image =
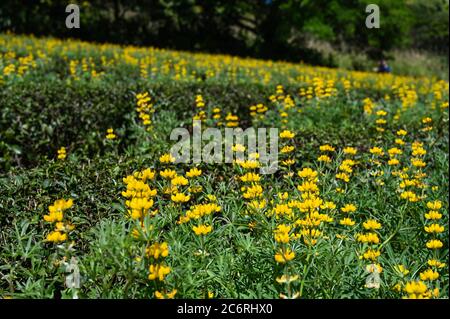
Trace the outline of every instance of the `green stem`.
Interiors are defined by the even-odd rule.
[[[303,266],[302,278],[301,282],[299,295],[300,297],[301,298],[303,294],[303,290],[305,282],[306,275],[309,270],[309,265],[310,267],[309,260],[311,256],[311,248],[308,249],[308,254],[306,259],[304,267]]]

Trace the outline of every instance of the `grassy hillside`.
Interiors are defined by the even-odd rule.
[[[448,139],[448,82],[432,77],[409,77],[332,69],[296,64],[146,48],[67,41],[0,34],[0,297],[8,298],[262,298],[448,298]],[[259,174],[259,156],[249,153],[246,162],[215,164],[174,164],[168,153],[174,143],[169,136],[174,128],[185,127],[191,132],[193,119],[202,120],[202,127],[279,128],[279,170],[273,174]],[[234,144],[234,153],[244,148]]]

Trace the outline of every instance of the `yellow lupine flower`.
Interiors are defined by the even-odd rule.
[[[408,274],[409,272],[409,271],[405,266],[400,264],[401,265],[397,265],[393,268],[397,271],[404,276]]]
[[[46,241],[58,243],[58,242],[62,242],[66,240],[67,240],[67,234],[59,231],[54,231],[50,233],[49,233],[46,238]]]
[[[243,182],[259,182],[261,178],[260,179],[260,175],[255,173],[249,172],[240,177],[240,180]]]
[[[340,224],[342,225],[349,226],[353,226],[355,224],[355,220],[354,222],[351,218],[345,218],[341,220],[340,219]]]
[[[172,195],[171,196],[171,200],[176,203],[184,203],[189,201],[190,200],[190,196],[182,193],[177,193]]]
[[[441,201],[436,200],[436,201],[431,202],[427,202],[427,208],[434,211],[439,211],[437,210],[441,209],[442,205]]]
[[[316,180],[318,175],[318,172],[313,170],[310,168],[305,168],[300,171],[298,171],[298,173],[299,177],[311,180]]]
[[[409,297],[414,299],[422,297],[423,299],[423,295],[427,292],[428,288],[424,282],[420,281],[411,281],[406,284],[404,289],[409,295]]]
[[[175,159],[171,154],[167,153],[162,155],[161,155],[159,159],[161,163],[171,163],[175,162]]]
[[[433,269],[428,269],[421,273],[420,274],[420,279],[423,281],[431,281],[435,280],[439,278],[439,273],[436,271],[431,270]]]
[[[336,178],[339,179],[343,180],[343,181],[348,183],[350,179],[350,176],[347,174],[343,172],[336,174]]]
[[[193,226],[192,229],[196,235],[206,235],[212,231],[212,226],[204,225],[201,225],[197,226]]]
[[[364,234],[359,234],[357,235],[357,239],[359,242],[366,243],[379,244],[380,241],[378,235],[375,233],[368,233]]]
[[[277,263],[282,263],[282,264],[287,262],[290,261],[295,258],[295,253],[288,248],[285,251],[281,250],[280,252],[276,253],[274,258]]]
[[[438,224],[432,224],[429,226],[425,226],[424,228],[427,233],[442,233],[444,230],[444,226],[442,226]]]
[[[160,171],[159,175],[160,174],[163,178],[171,179],[176,176],[176,171],[169,169],[165,169],[164,171]]]
[[[324,145],[323,145],[319,147],[320,151],[325,152],[334,152],[335,150],[335,148],[330,145],[326,144]]]
[[[66,149],[65,147],[61,147],[59,150],[58,148],[57,155],[58,153],[57,158],[61,160],[65,159],[67,155],[66,154]]]
[[[108,128],[107,131],[106,139],[107,139],[111,140],[116,138],[117,137],[115,133],[114,135],[114,131],[113,128]]]
[[[378,250],[369,249],[363,254],[363,258],[366,259],[375,260],[380,256],[381,252]]]
[[[443,243],[439,240],[434,239],[432,240],[431,240],[426,243],[426,247],[430,249],[438,249],[443,247]]]
[[[442,268],[445,267],[446,264],[439,261],[435,259],[431,259],[427,261],[428,265],[432,267]]]
[[[380,223],[375,220],[371,219],[372,220],[367,220],[367,221],[363,223],[363,227],[367,230],[376,230],[381,228],[382,227]]]
[[[357,149],[353,147],[345,147],[343,150],[344,154],[353,155],[355,155],[357,153]]]
[[[341,208],[341,211],[345,213],[355,212],[357,209],[357,207],[353,204],[346,204],[345,206]]]
[[[165,293],[157,291],[156,290],[154,294],[157,299],[173,299],[175,296],[177,292],[177,290],[175,289],[170,292]]]
[[[159,259],[159,257],[167,257],[169,252],[169,248],[167,242],[162,242],[164,243],[155,243],[146,249],[146,252],[147,256],[152,257],[155,259]]]
[[[171,185],[174,186],[184,186],[189,184],[189,182],[185,177],[181,176],[174,176],[171,180]]]
[[[429,212],[425,214],[425,218],[431,220],[438,220],[442,218],[442,214],[441,214],[437,211],[429,211]]]
[[[292,132],[288,130],[283,130],[285,131],[282,131],[279,135],[280,138],[285,139],[291,139],[295,137],[295,133]]]
[[[322,155],[320,156],[319,156],[317,160],[320,162],[324,162],[329,163],[332,161],[330,157],[327,155]]]
[[[371,154],[378,155],[383,155],[384,153],[382,149],[378,147],[374,147],[369,150]]]
[[[171,270],[170,267],[166,266],[162,264],[151,264],[149,267],[149,272],[148,279],[150,280],[154,280],[158,279],[159,281],[163,281],[168,274],[169,274]]]
[[[191,178],[197,177],[201,175],[202,174],[202,170],[200,170],[197,168],[193,168],[191,169],[187,172],[186,173],[186,177]]]

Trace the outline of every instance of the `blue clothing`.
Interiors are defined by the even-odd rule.
[[[378,68],[378,72],[381,73],[389,73],[391,72],[391,68],[387,65],[379,65]]]

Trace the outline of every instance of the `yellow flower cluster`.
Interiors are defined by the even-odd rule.
[[[68,222],[64,222],[64,211],[70,209],[73,205],[73,200],[71,199],[68,200],[60,199],[54,202],[54,204],[49,206],[49,214],[43,217],[44,221],[50,223],[55,224],[55,229],[46,236],[46,241],[51,242],[58,243],[66,241],[70,232],[74,229],[74,225]]]
[[[128,214],[138,227],[133,229],[131,234],[134,238],[139,240],[138,242],[145,243],[145,256],[148,263],[148,280],[159,282],[158,289],[154,291],[154,296],[159,299],[172,299],[177,292],[176,288],[170,291],[167,290],[166,276],[170,274],[171,268],[162,260],[169,256],[169,244],[164,241],[159,241],[155,238],[155,224],[151,222],[158,212],[157,208],[151,212],[158,192],[158,185],[156,182],[157,171],[147,168],[140,171],[137,171],[122,180],[126,186],[126,190],[122,192],[122,196],[126,198],[125,204],[128,209]],[[176,179],[173,182],[176,186],[185,184],[186,178],[175,175]],[[155,188],[151,188],[148,182],[154,182]],[[141,257],[135,260],[140,261]]]
[[[383,127],[387,124],[386,115],[388,114],[387,112],[383,110],[380,110],[376,112],[376,116],[378,117],[375,121],[376,127],[375,127],[378,132],[381,133],[385,132],[385,127]]]
[[[365,98],[363,101],[363,108],[365,113],[368,114],[372,114],[374,106],[374,105],[373,101],[369,98]]]
[[[64,160],[65,159],[67,155],[66,152],[66,148],[64,147],[60,147],[62,148],[58,149],[57,154],[57,158],[61,160]]]
[[[253,117],[255,117],[259,116],[259,119],[263,119],[264,118],[264,114],[268,111],[268,107],[265,105],[261,103],[255,105],[253,105],[249,107],[250,111],[250,115]]]
[[[200,204],[192,206],[190,208],[185,214],[184,216],[180,216],[178,223],[181,224],[186,223],[192,220],[200,219],[201,218],[221,211],[221,207],[217,204],[213,202],[210,203]]]
[[[155,176],[155,172],[149,169],[147,169],[128,176],[122,180],[126,185],[127,189],[121,193],[123,197],[127,198],[125,203],[128,208],[128,213],[131,218],[135,220],[139,220],[142,224],[146,215],[149,215],[149,211],[153,206],[154,202],[153,197],[157,196],[157,189],[151,189],[146,182],[149,180],[153,180]],[[154,210],[152,214],[157,213]]]
[[[115,139],[117,136],[114,132],[113,128],[108,128],[107,130],[106,139],[111,140]]]
[[[225,116],[226,126],[229,127],[238,127],[239,125],[239,117],[236,115],[231,114],[233,113],[228,113],[226,117]]]
[[[291,145],[296,142],[294,141],[295,133],[289,130],[285,129],[279,135],[280,138],[282,142],[281,145],[281,160],[280,160],[282,165],[287,167],[288,174],[284,176],[289,176],[290,167],[296,163],[294,156],[293,158],[293,153],[295,149],[295,145]]]
[[[148,280],[157,280],[161,282],[164,281],[166,276],[171,272],[171,268],[165,265],[160,259],[165,258],[169,255],[169,247],[166,241],[161,243],[156,242],[146,248],[146,255],[150,260]],[[160,299],[159,297],[163,297],[172,299],[175,296],[176,290],[173,290],[171,293],[155,291],[155,296]]]
[[[357,234],[357,240],[363,244],[363,252],[359,259],[361,259],[370,261],[370,264],[365,267],[369,269],[369,273],[373,274],[370,278],[373,276],[379,276],[383,269],[380,263],[377,262],[377,261],[381,254],[380,246],[377,245],[380,243],[379,234],[376,232],[382,228],[382,224],[374,219],[367,219],[362,225],[366,232]],[[374,283],[366,282],[366,287],[379,289],[379,282]]]
[[[428,289],[427,285],[422,281],[411,281],[407,283],[406,284],[404,290],[408,295],[408,296],[404,298],[413,299],[428,299],[432,297],[438,297],[439,295],[439,290],[440,289],[436,288],[432,291]]]
[[[426,247],[433,252],[434,257],[436,258],[437,254],[437,250],[441,249],[443,246],[443,242],[439,239],[439,235],[445,231],[445,227],[438,223],[442,216],[439,211],[442,207],[442,201],[436,200],[434,201],[429,201],[426,206],[430,210],[425,215],[425,219],[427,223],[424,227],[425,232],[432,238],[426,242]],[[436,259],[430,259],[428,263],[429,268],[419,274],[422,281],[436,281],[439,277],[439,270],[445,266],[445,264]]]
[[[143,125],[145,126],[147,130],[151,130],[152,121],[151,117],[155,110],[154,105],[151,100],[152,100],[148,92],[146,92],[142,93],[136,94],[136,106],[137,104],[136,110],[138,113]]]
[[[197,95],[195,101],[196,109],[198,109],[198,113],[197,113],[193,116],[193,120],[201,120],[202,122],[206,120],[206,113],[204,109],[205,109],[205,103],[202,95]]]
[[[354,204],[346,204],[341,208],[341,212],[345,213],[347,216],[340,220],[340,225],[347,226],[351,226],[355,225],[355,221],[350,217],[350,214],[356,212],[357,208]]]

